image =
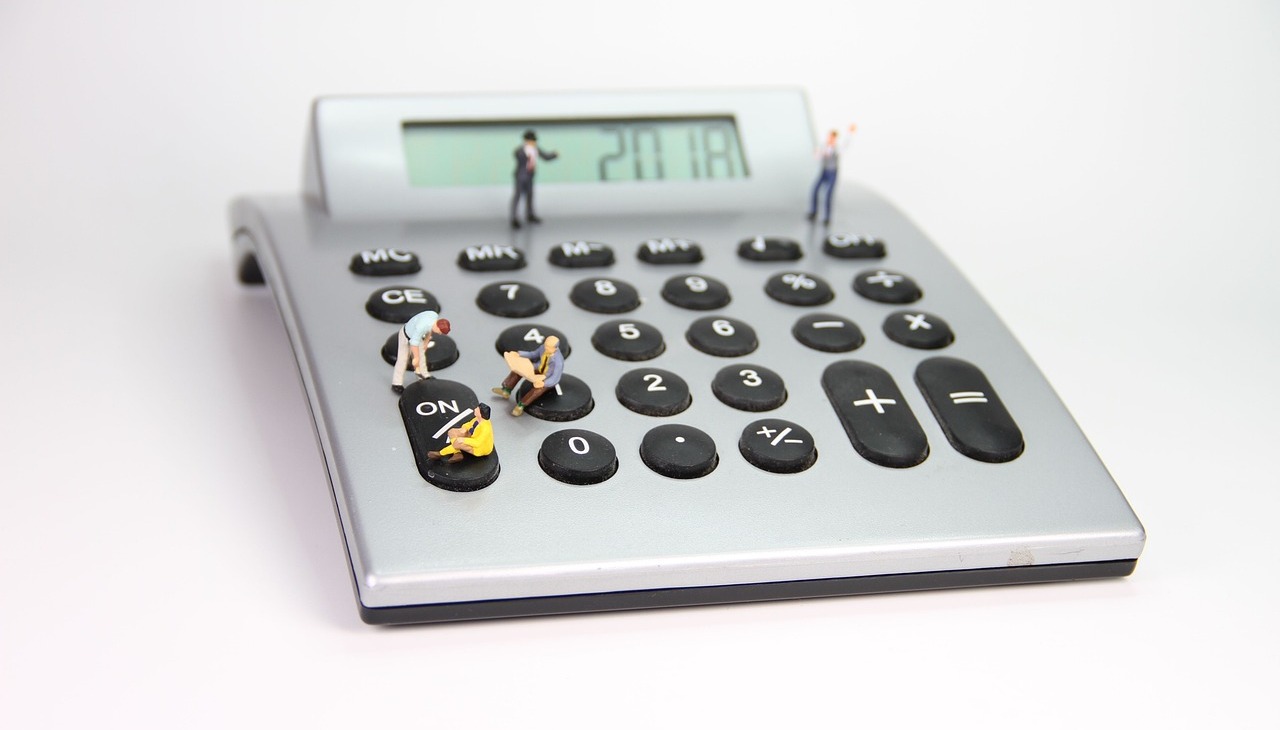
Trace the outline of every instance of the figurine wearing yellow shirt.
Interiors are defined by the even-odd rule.
[[[472,411],[475,417],[461,426],[448,431],[449,445],[438,451],[428,452],[428,459],[437,459],[448,457],[447,463],[455,463],[461,461],[466,453],[479,458],[492,453],[494,446],[492,425],[489,419],[492,409],[486,404],[480,404]]]

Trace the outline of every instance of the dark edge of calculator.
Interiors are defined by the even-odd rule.
[[[1128,576],[1135,570],[1137,559],[1094,562],[1020,566],[921,573],[895,574],[734,585],[706,586],[479,601],[376,608],[359,605],[361,618],[366,624],[383,625],[446,622],[654,608],[669,608],[808,598],[833,597],[939,589],[1055,582]]]

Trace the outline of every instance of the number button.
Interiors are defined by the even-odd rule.
[[[803,253],[799,243],[793,239],[787,238],[757,236],[753,238],[741,241],[738,248],[738,256],[744,259],[758,261],[783,261],[796,260],[802,257]]]
[[[424,311],[440,311],[440,303],[430,292],[416,287],[385,287],[377,290],[371,294],[366,303],[366,311],[372,316],[380,320],[399,324],[403,324],[416,315]]]
[[[890,315],[883,324],[883,331],[893,341],[906,346],[918,349],[939,349],[947,346],[955,340],[954,332],[944,320],[934,315],[916,311],[899,311]]]
[[[562,482],[577,485],[589,485],[601,483],[614,475],[618,467],[615,449],[609,440],[597,433],[580,429],[565,429],[551,434],[543,441],[538,454],[538,463],[548,475]]]
[[[754,329],[743,321],[725,317],[708,316],[695,320],[686,333],[686,340],[697,349],[711,355],[723,357],[736,357],[748,354],[756,350],[759,344]]]
[[[674,415],[687,409],[691,403],[690,390],[685,380],[678,375],[669,371],[655,368],[643,368],[630,371],[620,378],[615,391],[618,401],[632,411],[645,415],[662,417]]]
[[[528,284],[508,281],[490,284],[482,288],[476,298],[476,304],[484,311],[499,316],[513,318],[534,316],[548,310],[549,303],[544,293],[538,288]]]
[[[825,352],[845,352],[855,350],[865,342],[864,335],[858,326],[850,320],[836,315],[822,313],[807,315],[799,319],[792,328],[792,333],[799,342],[813,349]]]
[[[611,358],[627,361],[637,361],[655,358],[665,350],[665,343],[660,331],[645,323],[618,319],[606,322],[598,327],[592,337],[592,343],[599,352]]]
[[[831,301],[835,294],[828,283],[816,275],[800,272],[784,272],[775,275],[766,282],[765,290],[766,294],[777,301],[795,306],[816,306]]]
[[[678,307],[694,310],[708,310],[720,308],[732,301],[728,287],[719,280],[703,275],[684,275],[670,278],[665,283],[661,293],[664,300]]]
[[[782,405],[787,400],[787,393],[783,379],[776,372],[758,365],[748,364],[734,364],[723,368],[713,377],[712,390],[716,397],[724,403],[736,409],[753,412],[772,410]]]
[[[595,405],[590,388],[583,380],[567,373],[563,373],[559,382],[552,388],[525,408],[525,413],[541,420],[556,422],[572,421],[581,418],[591,412]],[[534,386],[526,380],[515,391],[515,401],[521,402],[526,393]]]
[[[919,300],[922,296],[922,290],[911,278],[896,272],[879,269],[860,273],[853,280],[853,290],[864,298],[883,303],[904,304]]]
[[[589,279],[578,282],[571,290],[570,299],[577,306],[588,311],[603,313],[620,313],[630,311],[640,306],[640,300],[637,290],[629,284],[619,280],[607,278]]]
[[[509,327],[501,332],[495,342],[495,348],[499,354],[511,351],[519,351],[523,352],[540,348],[547,336],[556,336],[560,340],[558,348],[562,355],[567,359],[571,353],[571,348],[568,340],[564,334],[556,328],[541,324],[533,323],[524,323]]]
[[[713,471],[718,464],[718,456],[714,440],[705,432],[690,426],[679,424],[670,424],[656,427],[645,434],[640,447],[641,460],[651,469],[664,476],[680,479],[690,479],[703,476]]]
[[[759,468],[776,473],[795,473],[809,468],[816,461],[817,453],[811,434],[804,427],[789,421],[771,418],[757,421],[749,425],[743,430],[739,443],[740,452],[748,462]]]
[[[449,335],[433,335],[428,342],[427,357],[428,370],[434,372],[447,367],[458,360],[459,352],[457,345]],[[387,363],[394,366],[397,360],[399,345],[399,331],[388,337],[381,349],[381,355]]]

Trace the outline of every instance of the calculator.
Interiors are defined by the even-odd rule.
[[[230,206],[239,280],[267,286],[279,307],[311,410],[363,621],[375,624],[430,622],[1114,577],[1131,574],[1145,542],[1144,528],[1057,395],[1006,327],[944,254],[892,205],[864,187],[841,181],[825,217],[807,215],[823,162],[804,92],[795,88],[701,91],[444,95],[320,98],[311,111],[302,194],[243,197]],[[442,456],[482,421],[492,433],[492,448]],[[415,339],[426,365],[403,364],[403,382],[392,388],[404,341]],[[409,322],[448,320],[448,332]]]

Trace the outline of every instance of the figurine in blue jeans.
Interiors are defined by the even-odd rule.
[[[852,133],[856,131],[856,125],[852,124],[848,127],[850,135],[842,141],[837,130],[831,130],[825,144],[815,151],[815,155],[821,162],[820,174],[813,187],[811,195],[811,202],[807,216],[810,221],[815,220],[818,210],[818,197],[825,186],[825,210],[822,225],[829,225],[831,216],[832,198],[838,174],[840,152],[848,146]]]

